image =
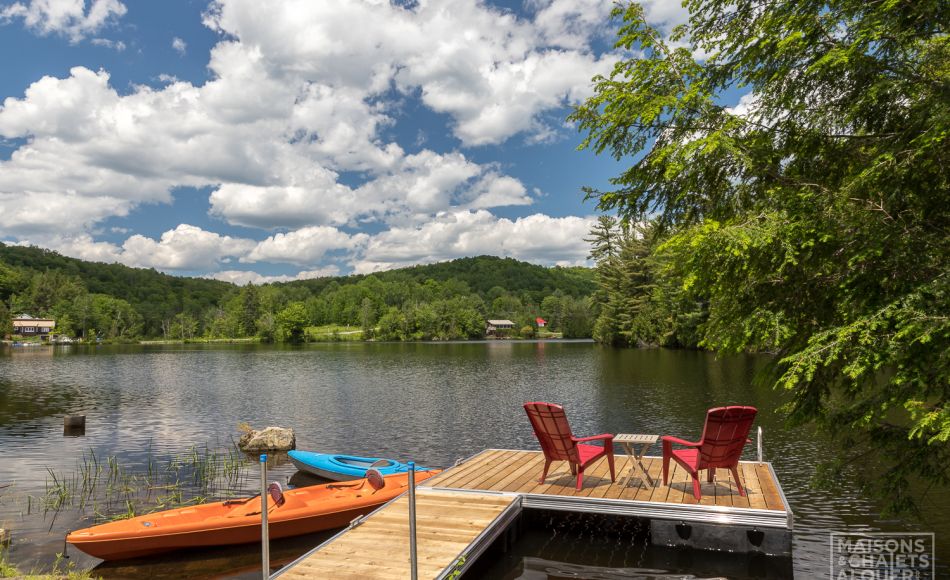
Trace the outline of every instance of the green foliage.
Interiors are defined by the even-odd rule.
[[[459,558],[454,565],[452,570],[446,580],[458,580],[461,576],[464,569],[467,556],[466,553],[459,557]]]
[[[594,320],[593,309],[589,298],[575,298],[568,296],[562,299],[563,319],[561,330],[564,338],[590,338],[592,334],[592,328]]]
[[[362,299],[360,312],[361,324],[361,328],[365,337],[370,338],[374,330],[374,326],[377,316],[375,307],[372,300],[367,297]]]
[[[254,336],[257,330],[257,321],[260,315],[260,311],[261,305],[256,286],[249,284],[242,288],[238,296],[238,301],[235,305],[237,309],[238,325],[241,332],[245,336]]]
[[[855,461],[872,453],[883,460],[880,469],[866,469],[867,483],[895,509],[912,509],[911,483],[918,477],[940,485],[950,483],[950,198],[948,183],[950,119],[950,4],[940,1],[892,2],[781,0],[764,4],[750,0],[686,0],[692,19],[667,42],[644,22],[639,5],[618,6],[613,15],[623,19],[617,45],[644,54],[618,63],[610,76],[595,78],[595,95],[570,115],[586,135],[582,146],[632,161],[606,191],[586,190],[602,210],[615,211],[632,224],[653,213],[663,244],[655,250],[663,279],[678,281],[678,293],[661,292],[661,303],[677,313],[682,305],[699,305],[698,316],[669,318],[682,335],[698,338],[704,346],[730,352],[765,349],[778,351],[773,380],[794,397],[787,410],[793,421],[817,423],[839,438]],[[751,88],[751,106],[743,116],[722,106],[718,96],[735,86]],[[596,332],[620,333],[599,320]]]
[[[397,341],[406,340],[410,335],[408,323],[406,317],[400,309],[395,307],[390,307],[387,312],[382,315],[379,320],[377,329],[379,338],[383,340],[395,340]]]
[[[101,294],[91,294],[91,316],[92,324],[100,330],[102,338],[113,340],[131,340],[138,337],[141,333],[143,324],[141,315],[130,304],[124,300]]]
[[[309,323],[309,319],[305,305],[301,302],[293,302],[277,314],[277,323],[282,340],[294,343],[298,343],[303,342],[305,336],[304,332]]]
[[[555,328],[559,327],[563,319],[563,295],[559,292],[554,292],[556,293],[546,297],[542,300],[540,307],[540,314],[546,321],[549,328]]]
[[[11,267],[0,261],[0,302],[5,302],[13,294],[19,290],[24,286],[23,275],[19,270]]]
[[[13,332],[12,319],[12,315],[4,302],[0,300],[0,338]]]
[[[522,303],[517,297],[506,294],[495,299],[491,305],[491,314],[492,318],[503,319],[513,319],[517,317],[520,312],[525,308]]]
[[[28,287],[21,293],[15,294],[12,300],[15,310],[27,312],[51,313],[58,307],[71,302],[85,292],[84,285],[78,277],[67,275],[59,270],[49,270],[35,274],[31,279]]]
[[[276,341],[278,334],[278,328],[276,316],[270,312],[264,312],[255,323],[258,330],[258,336],[262,342],[269,343]]]
[[[198,335],[199,329],[199,320],[188,313],[182,312],[174,316],[169,327],[169,335],[177,340],[187,341],[195,339]]]
[[[669,271],[666,256],[658,251],[660,232],[653,222],[642,222],[635,225],[626,225],[609,216],[602,216],[587,239],[592,245],[591,257],[597,260],[598,290],[594,296],[599,306],[599,314],[594,324],[593,337],[599,342],[616,346],[642,346],[653,345],[695,347],[698,343],[696,327],[705,320],[698,303],[681,300],[681,280]]]

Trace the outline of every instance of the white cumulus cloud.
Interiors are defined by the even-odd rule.
[[[181,56],[185,56],[187,53],[187,43],[182,39],[178,37],[173,37],[171,44],[172,48]]]
[[[362,233],[349,234],[330,226],[313,226],[275,234],[259,241],[214,233],[192,225],[182,224],[154,239],[138,234],[131,235],[121,244],[97,241],[89,234],[67,235],[53,234],[26,239],[20,242],[54,249],[66,255],[92,261],[113,262],[171,272],[210,272],[205,276],[241,284],[281,281],[338,275],[344,262],[357,274],[478,255],[499,255],[544,265],[585,265],[589,248],[583,240],[595,222],[595,217],[554,217],[538,213],[515,219],[500,218],[483,209],[442,212],[422,223],[394,226],[373,235]],[[296,265],[304,269],[295,274],[265,276],[249,270],[220,269],[235,263],[280,263]]]
[[[541,35],[551,44],[563,47],[582,49],[588,44],[590,37],[598,34],[606,35],[610,11],[616,3],[612,0],[527,0],[526,5],[536,11],[535,22]]]
[[[205,22],[211,27],[259,49],[274,73],[316,79],[333,88],[347,87],[368,96],[387,91],[393,81],[405,92],[419,94],[426,106],[455,118],[455,134],[467,145],[497,144],[523,131],[536,129],[540,112],[572,103],[590,94],[590,80],[595,74],[607,72],[615,61],[614,55],[596,56],[582,40],[582,32],[575,27],[576,37],[568,48],[547,39],[541,28],[553,26],[565,18],[576,20],[583,7],[559,16],[546,17],[544,23],[525,20],[474,0],[445,0],[438,2],[421,2],[410,9],[389,3],[362,1],[319,3],[302,0],[222,0],[214,3]],[[360,35],[351,34],[353,22],[360,22]]]
[[[127,48],[126,44],[122,41],[115,41],[110,39],[102,38],[94,38],[90,41],[93,45],[100,46],[114,50],[118,52],[123,52]]]
[[[209,278],[233,283],[242,286],[250,283],[259,285],[267,283],[311,279],[334,276],[339,275],[340,272],[338,267],[331,265],[320,269],[301,271],[294,275],[263,275],[253,271],[237,270],[226,270],[213,273],[205,276]]]
[[[335,228],[326,226],[304,228],[286,233],[279,233],[258,243],[241,261],[246,262],[280,262],[304,265],[318,263],[327,252],[338,250],[356,251],[370,237],[365,234],[349,235]]]
[[[589,248],[583,240],[595,222],[595,218],[574,216],[559,218],[538,214],[512,220],[496,217],[486,210],[449,212],[439,215],[425,224],[415,227],[396,227],[372,237],[359,260],[354,261],[354,269],[357,274],[400,267],[418,263],[428,263],[468,256],[485,255],[496,255],[549,265],[572,265],[585,264]]]
[[[118,0],[93,0],[87,9],[85,0],[31,0],[27,3],[16,2],[0,9],[0,22],[21,19],[26,27],[42,35],[56,34],[66,37],[71,43],[77,43],[88,36],[94,34],[123,16],[127,11],[126,6]]]
[[[221,261],[230,257],[243,255],[254,246],[254,242],[250,240],[225,236],[186,224],[182,224],[173,230],[164,232],[158,241],[139,235],[133,235],[123,242],[121,260],[135,265],[166,270],[208,270],[217,266]]]
[[[255,247],[256,243],[252,240],[225,236],[186,224],[181,224],[174,229],[164,232],[158,240],[138,234],[130,236],[120,245],[94,240],[88,233],[72,236],[53,235],[36,238],[30,242],[57,250],[65,255],[93,261],[122,263],[134,267],[153,268],[164,271],[206,271],[215,269],[222,264],[244,255]]]

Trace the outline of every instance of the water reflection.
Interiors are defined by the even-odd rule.
[[[642,580],[699,579],[788,578],[790,575],[781,575],[778,570],[770,574],[766,558],[759,558],[757,563],[748,564],[756,559],[730,555],[724,556],[714,554],[703,558],[719,561],[725,565],[719,567],[723,572],[711,576],[684,570],[695,570],[697,565],[689,556],[681,558],[668,568],[611,567],[575,564],[533,557],[524,557],[516,568],[496,578],[527,580],[628,580],[633,579]],[[707,560],[702,567],[712,567]]]
[[[105,580],[151,577],[156,578],[185,578],[207,580],[223,578],[257,580],[261,578],[261,556],[259,544],[205,548],[199,551],[181,551],[157,557],[102,563],[94,568],[93,574]],[[272,571],[289,564],[303,553],[333,536],[336,531],[311,534],[272,542],[270,552]]]
[[[936,521],[881,520],[877,506],[847,481],[834,491],[812,491],[808,486],[816,459],[834,453],[826,441],[803,430],[786,428],[778,411],[782,396],[751,381],[766,361],[762,356],[722,357],[703,352],[656,350],[611,350],[583,342],[529,342],[499,341],[486,343],[380,344],[340,343],[289,348],[259,345],[210,346],[202,345],[44,348],[38,355],[0,347],[0,485],[14,484],[0,490],[0,524],[15,529],[11,558],[27,567],[52,561],[66,531],[89,522],[73,514],[60,514],[54,522],[27,509],[26,495],[43,495],[48,467],[60,472],[75,470],[83,453],[118,457],[124,465],[143,466],[150,454],[164,462],[192,447],[228,448],[240,424],[293,426],[300,449],[387,457],[441,467],[486,448],[538,448],[520,404],[531,399],[564,402],[577,433],[626,432],[670,433],[689,438],[699,436],[706,408],[729,403],[753,404],[761,410],[756,424],[764,427],[766,459],[772,460],[796,515],[794,567],[797,574],[807,577],[828,571],[828,532],[834,530],[935,531],[939,554],[947,560],[947,543],[938,540],[950,531],[948,494],[935,494],[927,512]],[[63,438],[63,414],[86,414],[86,437]],[[207,556],[208,573],[220,573],[245,566],[236,558]],[[273,466],[272,478],[286,482],[295,472],[290,463]],[[612,567],[690,571],[677,566],[607,563]],[[521,556],[559,560],[548,554],[526,553]],[[160,567],[148,575],[163,577]]]

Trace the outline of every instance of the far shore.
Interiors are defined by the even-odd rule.
[[[190,344],[292,344],[285,341],[272,342],[264,341],[259,337],[207,338],[196,337],[183,339],[148,339],[117,341],[85,341],[77,340],[67,343],[46,342],[2,339],[0,345],[12,346],[29,342],[31,346],[52,346],[126,344],[151,345]],[[422,343],[437,342],[498,341],[527,341],[550,340],[564,340],[562,333],[544,333],[538,336],[528,337],[489,336],[471,339],[458,339],[448,340],[426,339],[394,341],[383,341],[371,338],[367,339],[362,338],[362,330],[328,333],[310,333],[305,341],[296,344],[317,343],[348,342],[418,342]]]

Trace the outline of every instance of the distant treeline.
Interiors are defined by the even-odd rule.
[[[484,335],[486,319],[500,318],[515,321],[515,335],[531,335],[537,317],[546,318],[548,331],[562,332],[565,337],[589,337],[597,314],[590,297],[596,287],[593,270],[582,268],[547,268],[510,259],[482,256],[379,273],[239,287],[222,281],[172,276],[148,269],[82,261],[34,247],[0,245],[0,331],[5,334],[12,332],[11,317],[22,313],[56,318],[56,333],[85,339],[134,340],[141,338],[183,339],[256,338],[267,341],[306,340],[308,327],[331,325],[359,327],[364,337],[391,340],[433,340],[476,338]]]

